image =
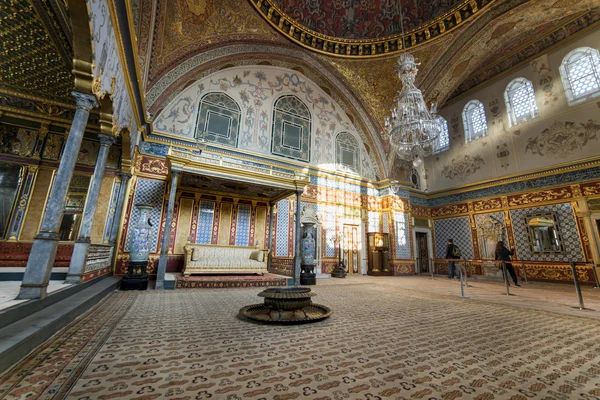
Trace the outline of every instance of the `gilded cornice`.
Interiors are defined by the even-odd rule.
[[[283,35],[294,42],[306,48],[319,53],[342,58],[371,58],[399,54],[402,50],[402,34],[382,38],[358,40],[354,39],[343,39],[321,34],[305,27],[287,15],[277,6],[273,0],[249,0],[259,13],[265,19],[278,31]],[[445,35],[458,27],[470,21],[497,0],[463,0],[459,5],[424,25],[405,32],[405,45],[407,50],[411,50]]]

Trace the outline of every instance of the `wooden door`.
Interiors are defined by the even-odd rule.
[[[427,233],[421,232],[416,232],[417,252],[417,271],[420,273],[425,273],[429,272],[428,257],[428,248]]]
[[[343,260],[346,266],[346,272],[350,274],[357,274],[361,272],[360,259],[359,253],[360,243],[359,227],[356,225],[344,225],[343,230]]]

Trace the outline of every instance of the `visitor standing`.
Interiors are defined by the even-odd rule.
[[[453,239],[448,239],[448,244],[446,252],[446,259],[448,259],[448,279],[453,279],[456,273],[457,280],[461,278],[460,271],[456,271],[456,259],[460,259],[461,255],[461,251],[459,247],[453,243]]]
[[[510,250],[506,248],[503,241],[498,241],[495,252],[495,260],[499,260],[505,262],[506,269],[514,282],[515,286],[520,287],[518,283],[517,277],[514,269],[511,262],[511,256],[514,255],[514,249]],[[504,277],[507,279],[509,277]]]

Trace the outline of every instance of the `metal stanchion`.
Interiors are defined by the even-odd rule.
[[[596,268],[598,267],[594,264],[592,264],[592,268],[593,274],[595,281],[595,289],[599,289],[600,288],[600,284]]]
[[[511,295],[509,288],[508,275],[506,267],[506,263],[503,259],[501,262],[503,273],[506,291],[506,295],[508,296],[512,296]]]
[[[584,309],[585,309],[582,297],[581,289],[578,281],[578,277],[576,269],[575,262],[572,261],[570,264],[572,271],[574,283],[578,298],[579,304],[579,309],[583,310]]]
[[[464,283],[466,287],[470,287],[468,283],[467,265],[467,261],[466,258],[463,258],[463,265],[461,269],[461,279],[464,274]]]
[[[461,286],[461,298],[468,298],[465,294],[464,290],[465,284],[466,274],[463,274],[461,270],[460,282]]]
[[[522,268],[524,281],[525,283],[529,283],[527,277],[527,275],[525,263],[523,260],[522,264]]]

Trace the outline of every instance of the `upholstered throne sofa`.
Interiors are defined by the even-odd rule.
[[[221,273],[226,274],[232,273],[241,274],[262,274],[267,272],[268,249],[257,249],[253,247],[216,245],[192,244],[188,243],[184,248],[185,253],[183,274],[186,276],[193,274],[217,274]]]

